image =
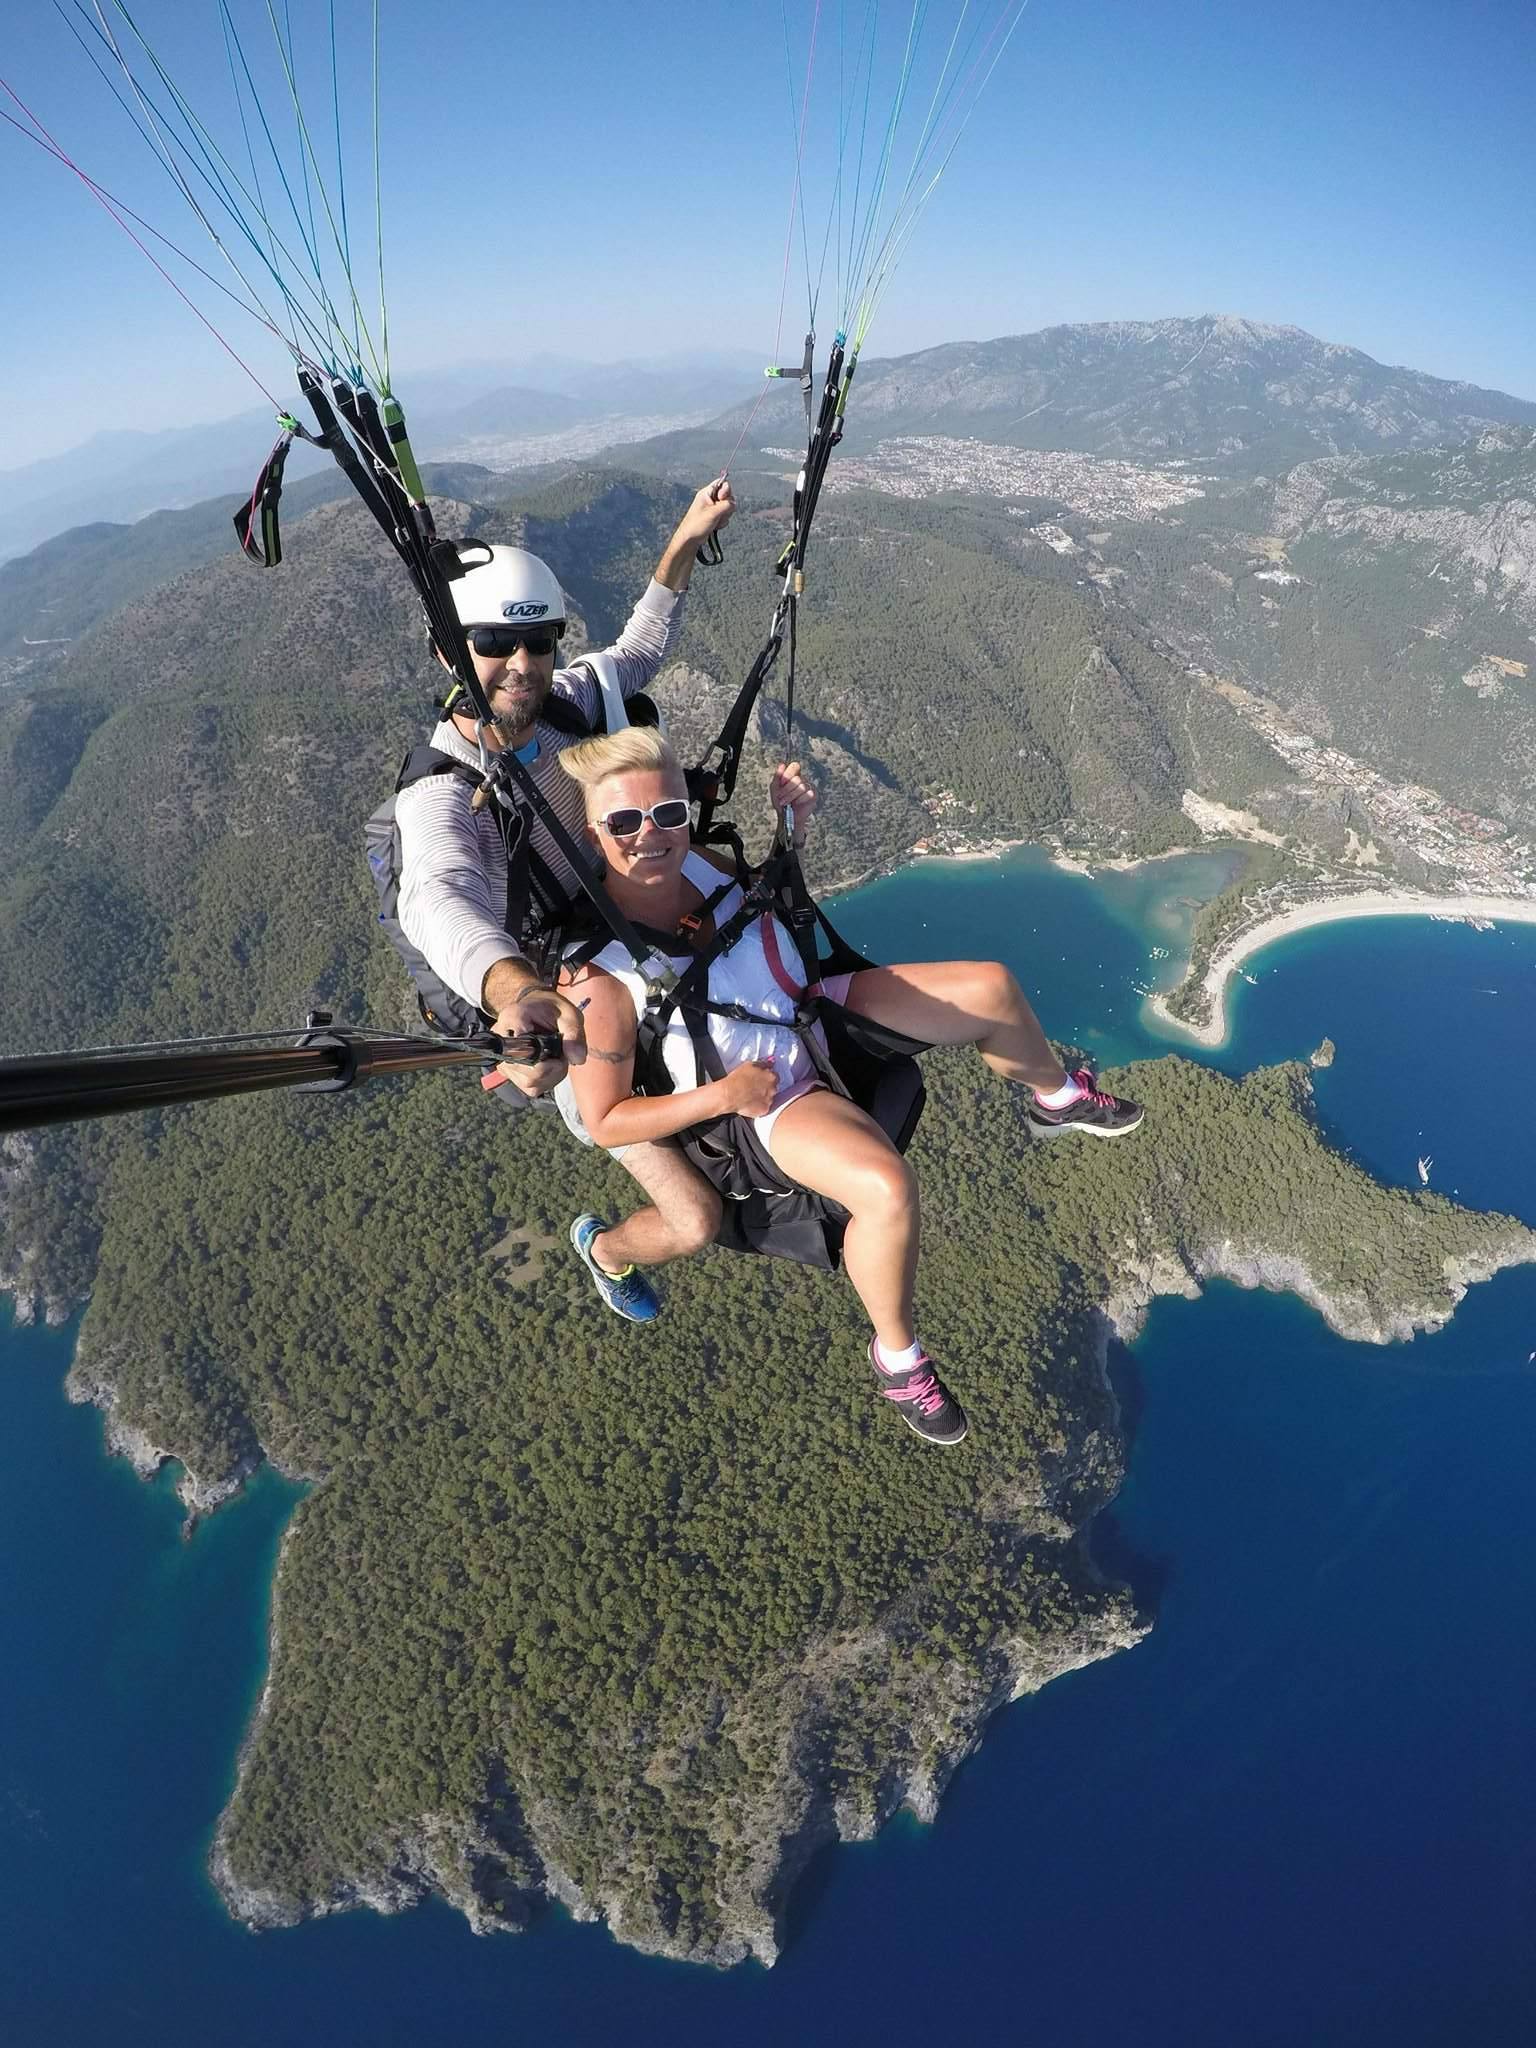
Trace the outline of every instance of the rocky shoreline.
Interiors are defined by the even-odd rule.
[[[1120,1282],[1106,1310],[1120,1341],[1129,1344],[1140,1334],[1151,1302],[1162,1295],[1198,1300],[1208,1280],[1223,1279],[1243,1288],[1292,1293],[1312,1307],[1334,1333],[1351,1341],[1380,1345],[1411,1341],[1417,1335],[1443,1329],[1470,1287],[1516,1265],[1536,1263],[1536,1231],[1523,1229],[1502,1247],[1481,1257],[1444,1261],[1445,1303],[1408,1305],[1384,1320],[1361,1294],[1330,1294],[1319,1286],[1303,1262],[1291,1255],[1234,1246],[1230,1240],[1175,1254],[1155,1252],[1145,1259],[1131,1257],[1122,1263]]]
[[[113,1354],[93,1352],[83,1345],[78,1346],[64,1383],[65,1396],[72,1404],[97,1406],[104,1416],[104,1440],[108,1454],[125,1457],[139,1478],[151,1481],[168,1462],[182,1465],[176,1491],[192,1521],[211,1513],[235,1496],[264,1459],[260,1452],[241,1459],[227,1472],[206,1478],[194,1472],[177,1452],[155,1443],[145,1428],[122,1415],[120,1394],[111,1376]]]
[[[1117,1412],[1104,1368],[1111,1324],[1100,1321],[1094,1359],[1116,1432],[1093,1420],[1060,1456],[1054,1486],[1033,1503],[1020,1503],[1019,1542],[1070,1551],[1099,1594],[1096,1607],[1044,1639],[1021,1634],[995,1640],[975,1665],[954,1660],[918,1685],[905,1669],[892,1615],[854,1640],[813,1640],[793,1671],[776,1673],[755,1697],[720,1704],[727,1716],[778,1726],[777,1765],[771,1796],[739,1822],[757,1848],[746,1874],[721,1900],[728,1926],[721,1938],[702,1947],[671,1936],[654,1919],[637,1914],[619,1886],[595,1896],[571,1878],[562,1855],[563,1816],[551,1806],[521,1810],[510,1853],[505,1826],[493,1830],[482,1816],[425,1815],[377,1848],[377,1862],[319,1897],[297,1897],[248,1883],[235,1871],[228,1838],[241,1780],[275,1702],[275,1671],[280,1650],[283,1561],[298,1524],[291,1521],[279,1551],[268,1640],[268,1675],[240,1751],[235,1792],[221,1817],[208,1860],[209,1874],[232,1916],[256,1932],[362,1907],[386,1914],[404,1911],[435,1895],[461,1913],[476,1934],[522,1931],[552,1903],[583,1923],[604,1922],[615,1939],[648,1955],[727,1968],[752,1959],[768,1968],[778,1959],[785,1909],[808,1863],[828,1845],[870,1842],[901,1810],[931,1824],[956,1770],[979,1748],[993,1714],[1063,1675],[1136,1644],[1152,1627],[1125,1590],[1103,1583],[1088,1559],[1086,1539],[1094,1514],[1113,1497],[1123,1476]],[[889,1754],[866,1782],[842,1786],[819,1766],[840,1681],[873,1669],[887,1678]],[[1064,1496],[1088,1495],[1092,1508],[1076,1526],[1063,1515]]]
[[[605,1921],[615,1938],[647,1954],[726,1967],[751,1959],[770,1966],[777,1958],[784,1910],[805,1865],[828,1844],[870,1841],[899,1810],[931,1822],[956,1769],[978,1748],[994,1713],[1064,1674],[1138,1643],[1152,1625],[1126,1594],[1093,1576],[1100,1596],[1071,1626],[1042,1639],[1015,1635],[993,1641],[975,1662],[953,1660],[916,1691],[896,1656],[889,1616],[857,1641],[811,1643],[793,1671],[775,1676],[770,1714],[780,1732],[773,1796],[743,1819],[756,1850],[747,1876],[722,1897],[728,1931],[703,1949],[677,1939],[633,1905],[634,1888],[592,1894],[572,1880],[561,1852],[564,1822],[554,1809],[521,1812],[516,1855],[483,1823],[430,1814],[379,1849],[379,1862],[319,1899],[287,1897],[244,1884],[230,1864],[227,1808],[210,1857],[210,1871],[232,1914],[255,1929],[362,1906],[395,1913],[437,1894],[463,1913],[476,1933],[521,1929],[552,1901],[583,1921]],[[1444,1262],[1445,1298],[1409,1304],[1385,1318],[1362,1296],[1326,1291],[1297,1257],[1224,1241],[1125,1258],[1099,1324],[1094,1362],[1103,1391],[1109,1341],[1133,1342],[1153,1300],[1165,1295],[1196,1298],[1211,1279],[1299,1295],[1342,1337],[1379,1345],[1443,1327],[1469,1286],[1512,1264],[1536,1262],[1536,1231],[1520,1230],[1478,1257]],[[1109,1431],[1089,1418],[1042,1497],[1020,1505],[1020,1544],[1059,1543],[1086,1565],[1092,1518],[1113,1498],[1122,1476],[1117,1414]],[[853,1669],[881,1675],[885,1748],[857,1784],[835,1782],[816,1763],[836,1714],[837,1680]],[[272,1706],[273,1682],[270,1673],[242,1751],[241,1772]],[[756,1699],[722,1704],[727,1716],[761,1717],[769,1703]],[[281,1558],[269,1646],[276,1660],[281,1596]],[[1080,1517],[1068,1520],[1063,1504],[1072,1495]]]

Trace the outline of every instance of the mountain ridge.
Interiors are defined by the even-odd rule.
[[[848,413],[847,439],[860,452],[880,438],[926,430],[1018,446],[1139,459],[1206,460],[1243,475],[1314,456],[1470,438],[1486,426],[1536,423],[1536,402],[1381,362],[1346,344],[1321,340],[1300,328],[1209,314],[1149,321],[1070,323],[986,341],[946,343],[905,356],[860,362]],[[627,461],[699,460],[706,446],[742,430],[750,410],[744,403],[691,435],[670,436],[625,452]],[[778,442],[789,433],[797,395],[785,389],[762,404],[760,441]]]

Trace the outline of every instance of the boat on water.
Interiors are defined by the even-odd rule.
[[[1428,1186],[1430,1177],[1430,1169],[1433,1163],[1432,1156],[1419,1157],[1417,1164],[1417,1170],[1422,1184]]]

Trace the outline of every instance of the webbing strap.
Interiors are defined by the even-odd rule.
[[[807,991],[809,984],[797,985],[790,980],[783,963],[778,943],[776,920],[770,908],[764,915],[762,921],[762,940],[765,958],[771,974],[781,991],[797,1002]]]
[[[375,478],[366,470],[336,415],[335,410],[318,377],[305,366],[298,371],[299,384],[314,414],[319,428],[318,443],[330,453],[396,551],[405,561],[420,589],[420,581],[408,550],[403,546],[396,522]]]
[[[294,432],[285,430],[271,451],[258,476],[251,495],[234,513],[233,522],[241,548],[247,558],[264,568],[276,568],[282,559],[278,507],[281,495],[284,466],[294,438]]]
[[[783,581],[783,591],[775,608],[768,633],[717,736],[698,768],[689,773],[690,794],[699,804],[699,836],[708,838],[717,807],[732,798],[751,716],[759,696],[785,650],[786,744],[793,728],[796,673],[797,604],[803,588],[806,547],[831,455],[841,438],[847,384],[854,372],[851,364],[844,375],[844,346],[840,337],[830,353],[820,406],[808,439],[806,459],[798,475],[792,505],[791,534],[773,569]],[[811,340],[808,336],[804,383],[809,413]]]

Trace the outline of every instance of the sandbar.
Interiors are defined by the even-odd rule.
[[[1486,919],[1492,921],[1536,923],[1536,897],[1511,897],[1415,892],[1367,891],[1298,905],[1268,917],[1236,934],[1219,948],[1205,971],[1202,983],[1210,1019],[1202,1024],[1189,1024],[1171,1014],[1164,994],[1148,996],[1144,1008],[1163,1029],[1215,1050],[1225,1044],[1229,1033],[1225,997],[1229,979],[1245,961],[1280,938],[1317,926],[1358,918],[1399,915]]]

